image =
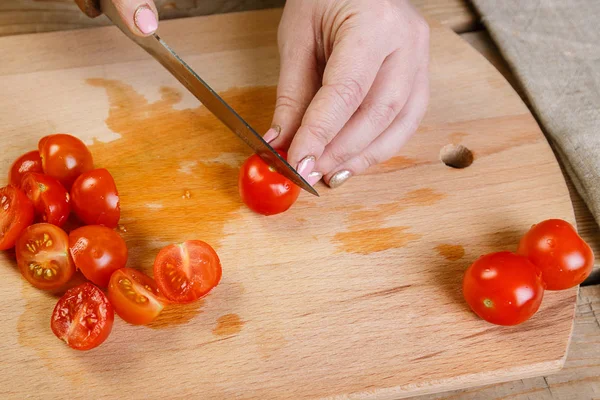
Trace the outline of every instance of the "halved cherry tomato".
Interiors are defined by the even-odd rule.
[[[108,297],[116,312],[122,319],[129,323],[137,325],[143,325],[152,322],[160,313],[163,310],[166,300],[160,293],[158,288],[154,280],[141,272],[131,268],[123,268],[114,272],[111,277],[108,289]]]
[[[106,340],[111,332],[114,320],[114,309],[103,292],[91,283],[86,282],[69,290],[60,298],[55,307],[51,319],[51,328],[54,334],[72,348],[78,350],[89,350],[98,346]]]
[[[37,214],[43,222],[47,222],[61,227],[67,220],[71,210],[69,194],[59,181],[47,175],[39,173],[27,173],[22,180],[22,189],[34,205]]]
[[[248,158],[241,167],[238,180],[238,186],[240,195],[244,203],[252,210],[260,214],[267,215],[272,215],[284,212],[290,208],[295,202],[299,196],[301,189],[287,178],[277,172],[274,168],[263,161],[259,156],[255,154]],[[287,154],[285,151],[277,150],[282,157],[286,160]]]
[[[15,244],[19,236],[27,226],[31,225],[34,219],[34,206],[24,193],[20,190],[12,186],[8,186],[0,189],[0,250],[6,250],[12,248]]]
[[[593,268],[595,258],[591,248],[578,234],[574,227],[566,221],[558,219],[549,219],[534,225],[523,237],[520,242],[518,253],[525,256],[542,271],[542,278],[546,284],[548,290],[560,290],[569,288],[580,284],[589,276]]]
[[[544,294],[544,286],[539,269],[535,266],[525,257],[509,252],[499,252],[485,255],[476,260],[466,271],[463,282],[463,294],[466,301],[474,312],[486,321],[499,325],[514,325],[522,323],[535,314],[539,308]]]
[[[47,223],[39,223],[27,227],[18,239],[15,250],[18,266],[24,278],[37,288],[44,290],[52,290],[60,288],[69,281],[75,272],[75,267],[69,254],[68,245],[68,236],[60,227]]]
[[[169,300],[176,303],[189,303],[207,294],[220,282],[222,271],[219,257],[212,247],[203,241],[193,240],[178,244],[174,244],[164,247],[158,254],[154,263],[154,277],[161,293]]]
[[[69,243],[70,253],[77,268],[82,272],[84,276],[95,284],[101,287],[107,287],[111,276],[113,272],[121,268],[125,267],[128,256],[128,250],[125,242],[119,234],[113,230],[104,226],[94,225],[89,225],[78,228],[69,233]]]
[[[73,209],[76,215],[85,223],[89,225],[104,225],[111,228],[117,227],[120,217],[120,204],[119,197],[115,182],[110,173],[105,169],[97,169],[81,174],[74,183],[71,190],[71,197]]]
[[[68,191],[72,184],[81,173],[86,172],[93,169],[93,159],[91,153],[85,144],[79,139],[71,135],[65,134],[54,134],[42,138],[38,143],[38,147],[44,173],[58,179]]]
[[[17,159],[12,165],[9,174],[9,183],[17,188],[21,187],[21,181],[24,175],[29,172],[36,172],[40,173],[44,171],[43,170],[40,156],[38,150],[34,150],[24,154]]]

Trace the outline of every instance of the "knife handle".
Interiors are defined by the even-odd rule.
[[[93,18],[97,17],[102,14],[99,0],[74,0],[78,6],[88,17]]]

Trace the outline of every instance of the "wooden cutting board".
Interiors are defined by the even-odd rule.
[[[170,308],[150,327],[133,327],[117,319],[111,336],[101,347],[89,352],[72,351],[50,333],[49,318],[57,298],[34,289],[20,277],[10,253],[1,256],[0,305],[0,397],[5,398],[203,398],[395,398],[551,373],[562,366],[570,337],[577,289],[546,293],[541,309],[531,320],[517,327],[495,327],[474,316],[462,300],[461,282],[463,270],[483,252],[515,249],[519,237],[535,222],[552,217],[574,221],[567,188],[552,152],[533,117],[501,75],[474,50],[449,30],[432,23],[431,106],[419,131],[397,157],[334,191],[319,185],[321,199],[303,193],[296,205],[286,214],[264,218],[249,212],[240,201],[236,185],[238,167],[250,152],[151,58],[113,28],[0,38],[0,95],[1,170],[6,172],[17,155],[34,148],[42,135],[67,131],[89,142],[96,164],[111,170],[121,192],[123,234],[130,249],[129,266],[151,273],[152,260],[162,246],[187,239],[204,239],[216,248],[223,262],[223,281],[208,297],[191,306]],[[270,124],[278,73],[276,33],[280,10],[176,20],[161,24],[161,35],[257,129],[264,132]],[[441,151],[450,162],[455,148],[446,145],[463,145],[475,156],[472,165],[461,169],[447,167],[440,159]]]

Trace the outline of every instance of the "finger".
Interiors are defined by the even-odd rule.
[[[364,37],[356,37],[349,35],[335,45],[333,51],[324,71],[323,84],[309,105],[303,118],[299,129],[293,139],[288,152],[291,165],[296,166],[298,171],[303,177],[307,178],[314,168],[316,160],[321,156],[325,147],[342,128],[356,111],[370,89],[381,66],[387,54],[375,46],[370,46],[366,43],[377,43]]]
[[[408,62],[405,52],[398,50],[390,55],[384,62],[371,89],[357,111],[326,148],[316,165],[315,170],[326,176],[337,167],[359,154],[391,124],[403,108],[411,92],[418,64],[414,62]]]
[[[429,80],[426,66],[417,71],[412,91],[405,106],[391,125],[360,154],[340,166],[336,170],[325,176],[324,181],[332,188],[339,187],[351,177],[362,173],[371,166],[386,161],[398,153],[402,147],[418,127],[427,109],[429,98]]]
[[[111,0],[115,6],[121,18],[132,33],[138,36],[147,36],[152,34],[158,29],[158,14],[154,2],[151,0]]]
[[[287,149],[300,125],[303,116],[307,108],[318,89],[320,84],[320,75],[313,41],[306,40],[304,36],[290,39],[282,39],[283,43],[280,47],[280,72],[275,109],[271,128],[263,138],[274,147]]]

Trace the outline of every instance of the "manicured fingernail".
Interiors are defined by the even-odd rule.
[[[352,175],[350,171],[346,170],[342,170],[334,174],[331,178],[329,182],[329,187],[331,188],[335,188],[339,187],[347,181]]]
[[[298,165],[297,170],[300,175],[305,179],[309,179],[308,178],[311,172],[313,172],[316,160],[314,156],[306,156]]]
[[[266,133],[263,137],[264,140],[268,143],[270,143],[278,137],[282,129],[278,126],[272,126]]]
[[[158,26],[158,22],[156,16],[152,10],[146,5],[142,5],[136,10],[134,18],[135,24],[142,33],[147,35],[153,33],[157,30]]]
[[[312,186],[314,185],[321,180],[323,175],[321,173],[317,172],[313,172],[308,175],[308,177],[307,182]]]

